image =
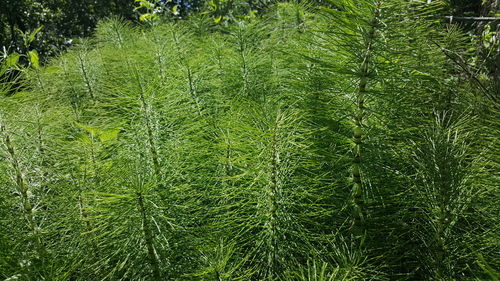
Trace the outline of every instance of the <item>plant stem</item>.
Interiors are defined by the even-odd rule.
[[[177,33],[174,31],[172,31],[172,35],[174,42],[175,43],[177,52],[180,58],[180,61],[185,69],[186,75],[188,79],[189,94],[195,103],[199,116],[201,117],[203,116],[202,111],[202,107],[201,107],[199,99],[197,95],[195,84],[194,85],[193,73],[192,69],[182,51]]]
[[[277,265],[278,253],[277,225],[278,198],[280,194],[279,177],[280,154],[277,145],[278,140],[277,136],[279,128],[279,124],[276,124],[273,129],[272,139],[271,160],[271,175],[270,184],[268,192],[268,205],[269,219],[267,222],[267,226],[269,233],[268,246],[271,251],[268,255],[268,263],[269,277],[274,278],[278,271]]]
[[[149,110],[150,104],[146,101],[144,88],[142,84],[136,67],[134,67],[134,75],[139,87],[139,96],[142,108],[143,108],[143,116],[145,120],[146,124],[146,128],[148,139],[149,148],[151,156],[153,162],[153,166],[156,179],[160,181],[161,171],[158,152],[155,144],[154,137],[153,129],[151,123],[151,118],[149,114]]]
[[[22,208],[25,216],[28,222],[28,225],[33,235],[33,242],[35,246],[35,251],[36,251],[43,266],[44,261],[46,256],[46,251],[45,247],[41,241],[37,228],[31,203],[28,194],[28,187],[25,180],[20,167],[18,158],[13,144],[11,138],[6,129],[5,124],[1,122],[2,120],[0,119],[0,133],[4,136],[3,140],[10,158],[10,162],[12,167],[15,173],[15,181],[17,189],[21,196],[22,200]]]
[[[86,67],[85,67],[83,55],[82,55],[80,51],[78,54],[78,58],[80,69],[82,73],[85,84],[87,88],[87,90],[92,100],[95,101],[95,97],[94,92],[91,85],[91,82],[88,75]]]
[[[154,237],[150,228],[149,222],[146,210],[144,204],[144,198],[142,192],[136,192],[137,199],[139,212],[141,213],[142,221],[142,227],[145,241],[148,253],[149,262],[151,267],[154,280],[162,280],[159,267],[159,263],[154,249]]]
[[[365,234],[365,230],[363,224],[364,217],[363,214],[363,196],[361,172],[361,154],[363,142],[363,133],[366,95],[368,91],[368,84],[370,72],[370,66],[372,62],[373,51],[373,47],[378,20],[379,12],[379,5],[378,1],[375,8],[374,6],[373,17],[369,24],[369,29],[365,39],[363,56],[363,60],[360,65],[359,70],[360,79],[357,92],[356,103],[356,115],[354,121],[355,125],[352,138],[354,145],[351,172],[353,184],[351,192],[351,199],[353,211],[352,224],[352,231],[355,237],[362,238]]]

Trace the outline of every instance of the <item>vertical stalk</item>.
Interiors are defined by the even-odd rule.
[[[28,194],[28,187],[22,173],[17,155],[9,134],[7,131],[5,125],[0,118],[0,132],[3,136],[3,141],[9,155],[10,161],[11,166],[15,174],[15,182],[17,190],[21,196],[23,212],[28,222],[28,226],[33,236],[33,242],[37,253],[42,264],[43,265],[46,255],[46,251],[45,247],[41,241],[37,227],[35,221],[33,210]]]
[[[42,121],[42,110],[40,105],[37,105],[37,108],[34,110],[36,115],[36,124],[37,146],[37,150],[38,154],[37,157],[39,162],[38,163],[40,166],[40,174],[41,176],[40,181],[40,185],[44,191],[47,190],[47,185],[46,180],[49,175],[47,168],[48,166],[45,148],[45,144],[43,136],[43,129],[44,125]]]
[[[96,242],[92,239],[96,237],[93,231],[93,227],[90,218],[85,209],[86,201],[84,195],[83,189],[75,179],[75,183],[77,183],[79,191],[78,199],[78,203],[80,212],[80,219],[84,222],[86,231],[90,234],[91,243],[94,249],[96,255],[100,254]],[[93,134],[89,134],[90,140],[90,144],[85,148],[90,147],[90,154],[85,153],[85,157],[84,161],[89,161],[92,163],[92,167],[90,179],[89,179],[94,186],[96,185],[98,177],[97,175],[98,171],[97,164],[95,142]],[[83,181],[86,186],[87,183],[87,170],[83,175]],[[79,122],[78,116],[76,116],[76,120]],[[87,151],[87,149],[84,150]]]
[[[162,52],[165,47],[165,46],[161,44],[162,40],[157,36],[156,30],[153,30],[152,33],[153,41],[155,44],[155,56],[158,66],[158,70],[160,75],[160,79],[163,83],[166,77],[163,68],[164,62],[164,58],[162,54]]]
[[[241,30],[241,26],[239,26],[237,36],[238,42],[238,51],[241,61],[241,66],[243,82],[243,93],[247,94],[248,90],[248,86],[249,84],[248,77],[249,75],[247,59],[245,55],[246,46],[245,45],[243,31]]]
[[[80,219],[84,224],[85,230],[89,236],[90,242],[92,246],[94,252],[93,253],[94,256],[97,257],[99,256],[99,250],[96,240],[95,242],[96,235],[94,231],[93,233],[93,227],[89,216],[86,210],[85,203],[85,199],[82,191],[80,189],[78,197],[78,205],[80,213]]]
[[[122,35],[120,31],[120,28],[119,23],[114,22],[113,21],[113,25],[115,25],[113,28],[113,31],[114,29],[117,40],[117,44],[118,48],[122,49],[122,48],[124,44],[124,40]],[[116,25],[114,24],[116,23]]]
[[[145,120],[146,124],[146,128],[148,139],[149,148],[151,156],[153,162],[153,166],[156,179],[159,180],[160,178],[161,172],[159,159],[159,155],[155,144],[154,137],[153,129],[151,123],[151,119],[149,113],[150,104],[146,101],[144,88],[140,80],[140,77],[136,67],[133,68],[135,78],[137,81],[139,88],[139,97],[143,111],[143,116]]]
[[[270,213],[270,217],[268,222],[268,226],[270,233],[270,237],[268,242],[272,252],[268,256],[268,267],[270,270],[271,278],[274,278],[278,270],[277,266],[277,262],[279,253],[278,252],[277,225],[278,198],[280,192],[279,171],[280,159],[280,155],[279,150],[277,146],[277,135],[279,128],[279,124],[277,124],[273,129],[272,141],[271,170],[271,181],[270,188],[268,196],[269,203],[268,210]]]
[[[41,69],[35,68],[35,70],[37,81],[39,85],[42,92],[42,93],[46,93],[46,89],[40,74],[41,71],[39,70]]]
[[[359,70],[360,80],[358,86],[356,100],[356,115],[354,119],[355,126],[353,131],[353,135],[352,139],[354,144],[352,164],[351,167],[351,173],[353,184],[351,192],[351,201],[353,210],[352,225],[352,231],[354,236],[358,238],[363,238],[365,231],[363,224],[364,217],[363,214],[363,200],[362,181],[360,168],[361,162],[361,155],[363,143],[363,133],[365,110],[365,103],[368,90],[368,83],[370,72],[370,66],[372,62],[373,48],[378,20],[380,4],[378,1],[373,11],[373,17],[369,24],[369,29],[364,42],[365,49],[363,53],[363,59],[360,65]]]
[[[91,232],[92,228],[88,217],[85,211],[83,196],[82,192],[80,191],[78,198],[79,207],[81,219],[84,221],[86,229],[87,232]]]
[[[272,133],[269,164],[270,173],[270,177],[265,196],[266,194],[266,215],[265,230],[267,234],[265,243],[267,247],[266,252],[267,263],[266,278],[273,280],[277,277],[280,272],[280,248],[278,235],[280,234],[279,217],[279,201],[282,193],[281,188],[282,183],[280,177],[281,155],[279,145],[280,140],[279,135],[281,127],[279,118],[272,129]]]
[[[179,39],[176,32],[173,29],[172,33],[173,39],[176,46],[177,52],[179,56],[186,73],[188,80],[189,93],[191,97],[195,103],[199,116],[203,116],[202,111],[202,107],[201,107],[199,99],[197,95],[196,88],[194,83],[193,74],[192,70],[183,53],[180,44]]]
[[[223,165],[224,171],[224,175],[222,181],[223,184],[226,188],[232,182],[231,180],[227,180],[226,177],[230,177],[233,176],[232,169],[233,169],[232,158],[232,144],[231,140],[229,136],[227,136],[225,140],[226,148],[225,146],[225,151],[223,151],[224,155],[224,161]]]
[[[155,53],[156,59],[157,59],[158,67],[160,75],[160,80],[163,82],[165,79],[165,75],[163,69],[163,58],[161,54],[161,50],[157,50]]]
[[[155,252],[154,247],[154,237],[152,232],[150,226],[146,209],[144,205],[144,198],[141,192],[136,192],[138,207],[142,220],[142,227],[145,241],[148,253],[148,257],[150,265],[152,270],[153,280],[162,280],[161,277],[158,259]]]
[[[87,90],[92,100],[95,101],[95,98],[94,91],[91,85],[91,82],[84,63],[84,59],[82,54],[80,50],[78,53],[78,58],[80,70],[82,73],[85,84],[87,88]]]
[[[139,98],[143,112],[143,116],[145,120],[146,124],[147,141],[149,145],[149,150],[150,154],[153,164],[154,173],[157,180],[160,180],[161,170],[159,158],[159,154],[154,140],[154,134],[151,122],[151,117],[149,113],[150,109],[150,105],[147,100],[145,96],[146,92],[143,85],[137,68],[135,64],[131,64],[130,60],[126,59],[126,64],[133,72],[134,78],[136,81],[139,88]],[[119,26],[115,26],[114,30],[117,37],[117,48],[122,49],[124,45],[124,40],[122,35],[119,30]]]
[[[132,69],[134,76],[139,88],[139,99],[141,104],[143,116],[146,122],[145,127],[147,135],[147,140],[149,147],[150,156],[153,163],[154,174],[158,186],[160,186],[159,182],[161,174],[159,155],[154,139],[154,134],[151,122],[150,109],[150,105],[146,99],[146,92],[141,80],[137,67],[131,64],[129,60],[127,60],[127,66]],[[142,192],[138,191],[136,193],[138,211],[140,212],[142,223],[142,227],[144,240],[148,254],[148,262],[151,268],[153,280],[162,280],[159,265],[159,261],[154,248],[154,236],[151,229],[146,208],[144,202],[144,196]]]
[[[445,256],[445,250],[444,246],[445,246],[444,232],[446,225],[445,226],[447,216],[445,208],[446,208],[446,204],[444,198],[440,198],[439,207],[438,219],[437,223],[436,242],[436,279],[440,280],[445,277],[444,272],[443,264]]]
[[[42,167],[46,166],[45,165],[45,153],[43,135],[43,130],[42,113],[39,105],[38,105],[34,112],[36,116],[36,122],[35,120],[36,128],[36,133],[37,141],[36,146],[38,154],[39,162]]]
[[[437,173],[433,175],[432,181],[436,185],[438,197],[437,208],[437,219],[435,249],[436,258],[435,262],[436,272],[436,279],[447,278],[446,269],[444,266],[447,255],[445,246],[447,242],[445,232],[449,228],[449,224],[451,220],[450,215],[452,193],[457,192],[453,187],[454,176],[453,169],[458,169],[459,167],[455,166],[456,160],[453,147],[455,145],[452,140],[449,139],[449,128],[444,128],[444,124],[439,124],[438,146],[436,148],[433,152],[437,158],[435,162],[436,166],[431,168],[435,168]]]
[[[80,93],[76,89],[70,75],[68,67],[68,63],[66,59],[63,59],[61,64],[64,72],[64,77],[66,82],[69,86],[72,94],[73,93],[74,93],[74,97],[70,96],[70,101],[72,109],[74,113],[78,120],[79,111],[78,113],[78,111],[81,102],[80,97]]]
[[[218,47],[220,46],[217,46],[215,52],[215,59],[217,63],[217,72],[218,76],[219,76],[223,75],[224,71],[223,70],[223,60],[221,48]]]

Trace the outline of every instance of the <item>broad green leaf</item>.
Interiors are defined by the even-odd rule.
[[[416,70],[412,70],[411,72],[410,70],[410,75],[415,76],[423,77],[428,78],[432,78],[432,75]]]
[[[46,73],[50,74],[54,74],[59,72],[60,71],[59,67],[55,66],[47,66],[49,67],[45,68]]]
[[[7,57],[5,61],[6,67],[16,67],[19,60],[19,58],[23,55],[14,52]]]
[[[146,14],[141,15],[139,19],[140,21],[144,21],[155,20],[159,17],[158,16],[150,13],[146,13]]]
[[[23,55],[21,55],[17,53],[12,53],[4,59],[0,65],[0,76],[1,76],[5,74],[9,68],[13,68],[17,69],[18,68],[17,65],[19,58]]]
[[[34,40],[36,36],[41,30],[44,26],[43,25],[39,27],[31,33],[28,39],[28,43],[30,43]]]
[[[112,129],[108,130],[102,131],[100,135],[99,136],[100,141],[102,142],[106,142],[114,140],[117,138],[120,131],[119,129]]]
[[[217,17],[215,20],[214,18],[214,23],[218,24],[219,23],[222,21],[223,17],[221,16]]]
[[[153,5],[148,1],[144,0],[137,0],[134,2],[139,2],[139,6],[134,9],[135,10],[137,10],[143,8],[149,9],[152,8]]]
[[[36,50],[32,50],[28,52],[28,58],[31,66],[32,66],[36,69],[40,68],[39,67],[39,56]]]
[[[81,123],[75,122],[75,125],[80,128],[87,132],[89,134],[93,137],[95,137],[99,135],[101,131],[98,128],[90,126],[90,125],[83,124]]]
[[[209,5],[215,10],[217,10],[217,4],[212,0],[209,2]]]

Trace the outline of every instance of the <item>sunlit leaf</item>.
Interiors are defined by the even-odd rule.
[[[114,140],[117,138],[120,131],[121,130],[116,129],[112,129],[110,130],[105,130],[100,133],[99,138],[101,142],[106,142]]]
[[[37,51],[36,50],[32,50],[28,52],[28,56],[31,67],[32,66],[36,69],[40,68],[39,67],[39,56]]]
[[[30,34],[28,39],[28,43],[32,43],[30,42],[34,41],[35,38],[37,34],[41,31],[44,26],[43,25],[39,27]]]
[[[221,16],[217,17],[215,20],[214,18],[214,23],[218,24],[222,21],[223,17]]]

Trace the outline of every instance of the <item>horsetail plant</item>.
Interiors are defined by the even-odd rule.
[[[25,221],[29,234],[29,240],[28,241],[33,247],[35,254],[34,256],[28,256],[25,262],[28,267],[27,274],[37,276],[44,279],[44,267],[47,262],[48,253],[40,234],[40,223],[34,213],[35,212],[34,207],[39,202],[33,202],[32,193],[29,182],[25,177],[24,172],[18,151],[13,142],[11,132],[8,131],[6,121],[3,112],[0,112],[0,132],[2,139],[2,146],[6,153],[6,158],[10,165],[10,173],[15,186],[16,192],[13,194],[18,194],[20,198],[19,202],[22,213],[22,221]]]
[[[447,1],[363,0],[337,0],[326,3],[278,2],[265,10],[217,22],[203,13],[172,19],[157,17],[145,25],[136,25],[114,18],[100,23],[93,38],[61,54],[43,66],[36,62],[36,52],[30,53],[31,68],[22,69],[16,87],[3,80],[0,89],[0,279],[15,280],[385,280],[496,280],[498,243],[497,168],[497,131],[493,117],[499,111],[461,71],[455,60],[471,54],[460,29],[440,22]],[[0,63],[1,75],[17,67],[22,55],[14,54]]]

